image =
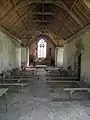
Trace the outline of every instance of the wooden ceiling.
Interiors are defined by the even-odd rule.
[[[13,35],[22,40],[22,43],[25,45],[30,45],[34,39],[35,41],[38,36],[45,34],[49,36],[53,36],[51,37],[55,40],[60,39],[59,40],[63,39],[66,40],[73,35],[82,29],[89,24],[90,24],[90,0],[0,0],[0,25]],[[57,41],[53,41],[55,42]]]

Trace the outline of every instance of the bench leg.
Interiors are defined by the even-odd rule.
[[[21,85],[22,92],[24,92],[23,87],[23,85]]]
[[[72,101],[72,96],[70,92],[69,93],[69,100]]]
[[[5,100],[6,111],[7,113],[7,94],[6,92],[4,96]]]
[[[70,93],[70,101],[72,101],[72,96],[75,91],[73,90],[71,90]]]
[[[38,76],[38,81],[39,79],[39,74]]]

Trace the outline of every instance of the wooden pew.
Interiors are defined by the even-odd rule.
[[[85,88],[81,87],[83,88],[64,88],[64,91],[70,92],[70,99],[72,99],[73,92],[74,93],[77,91],[88,91],[86,92],[90,93],[90,88]]]
[[[78,80],[78,77],[74,77],[74,76],[69,77],[67,76],[68,77],[61,76],[63,77],[59,76],[54,76],[52,77],[50,76],[45,78],[47,78],[47,80]]]
[[[0,83],[0,86],[21,86],[21,90],[23,93],[24,86],[27,86],[29,84],[25,83]]]
[[[77,81],[71,81],[73,80],[69,81],[71,80],[67,81],[63,80],[65,81],[59,80],[61,81],[57,80],[50,80],[48,81],[44,81],[42,82],[54,83],[78,83],[79,85],[79,82]]]
[[[18,83],[22,81],[22,78],[13,78],[9,77],[11,78],[2,78],[2,80],[5,84],[7,80],[8,81],[12,81],[11,82],[15,81],[19,82]]]
[[[6,99],[7,95],[8,88],[0,88],[0,96],[1,98],[4,94],[6,108],[6,113],[7,111],[7,97]]]

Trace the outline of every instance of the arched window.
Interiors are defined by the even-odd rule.
[[[38,58],[46,58],[46,48],[47,44],[45,40],[44,39],[40,39],[38,43]]]

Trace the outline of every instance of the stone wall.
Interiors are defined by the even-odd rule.
[[[80,51],[82,55],[81,58],[81,75],[84,75],[86,81],[88,78],[89,83],[90,81],[90,28],[89,28],[85,30],[79,34],[76,34],[78,35],[74,37],[76,38],[72,38],[69,42],[64,45],[64,65],[63,63],[64,67],[70,66],[69,65],[73,66],[72,67],[74,71],[75,65],[74,67],[75,63],[74,65],[75,61],[75,55],[77,51],[76,43],[77,45],[78,41],[82,41],[80,43],[82,44],[81,47],[79,46],[80,47]]]
[[[20,53],[20,47],[18,43],[15,43],[16,41],[7,35],[0,31],[0,73],[4,70],[12,69],[18,67],[22,66],[21,65],[20,56],[21,51]]]

